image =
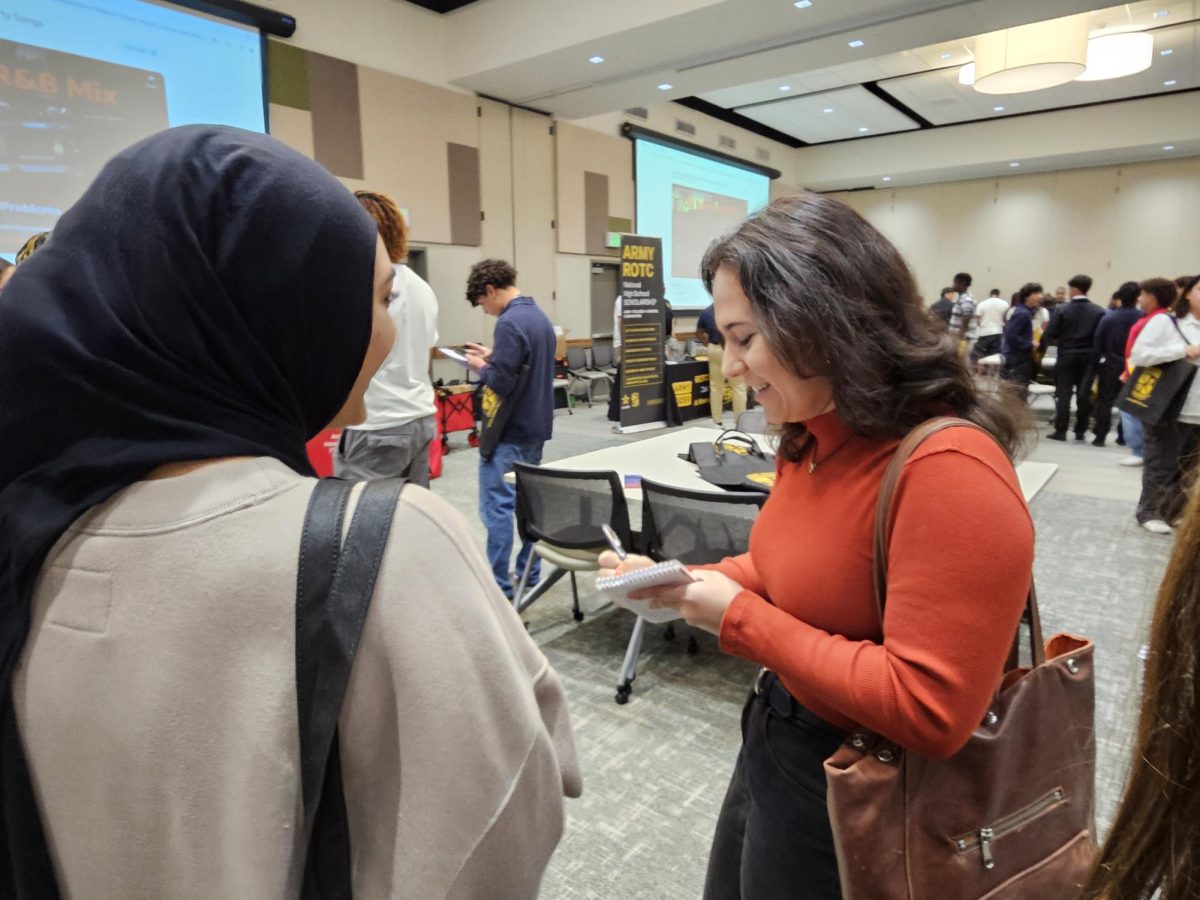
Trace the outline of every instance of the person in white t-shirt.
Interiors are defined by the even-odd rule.
[[[998,289],[992,289],[989,297],[976,306],[977,328],[977,340],[971,351],[970,357],[972,364],[977,364],[980,359],[1000,353],[1005,318],[1009,308],[1009,303],[1003,300]]]
[[[375,220],[396,272],[389,312],[399,333],[393,349],[371,382],[365,397],[368,419],[361,425],[344,431],[333,460],[336,477],[360,480],[403,477],[424,487],[429,487],[429,448],[436,435],[435,396],[429,374],[430,350],[437,342],[438,301],[429,285],[400,260],[407,258],[407,226],[396,204],[387,195],[360,191],[355,196]]]

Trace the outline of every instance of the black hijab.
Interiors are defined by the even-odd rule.
[[[109,162],[79,202],[61,218],[50,241],[20,268],[0,299],[0,896],[54,896],[57,892],[15,724],[11,678],[27,637],[35,581],[52,546],[81,514],[165,463],[233,456],[273,456],[301,474],[312,474],[304,444],[335,417],[357,378],[371,334],[376,227],[348,190],[317,164],[266,136],[208,125],[166,131],[128,149]]]

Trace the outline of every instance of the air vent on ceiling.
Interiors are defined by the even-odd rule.
[[[644,120],[648,120],[648,110],[644,107],[632,107],[624,110],[624,114],[628,116]]]
[[[683,120],[676,120],[675,129],[678,132],[694,136],[696,132],[695,126]]]
[[[758,160],[762,162],[769,162],[771,157],[769,151],[762,148],[756,148],[755,155]]]
[[[734,150],[737,145],[734,139],[720,134],[719,139],[719,146],[725,149]]]

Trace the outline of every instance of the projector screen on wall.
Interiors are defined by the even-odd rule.
[[[768,201],[770,176],[752,168],[635,135],[636,211],[636,229],[638,234],[663,238],[663,247],[665,294],[674,309],[704,308],[710,301],[699,275],[700,262],[706,249],[714,239],[733,229],[750,214],[765,206]]]
[[[266,131],[263,67],[263,37],[256,28],[151,0],[5,0],[0,5],[0,254],[10,259],[30,234],[52,229],[59,216],[76,201],[107,159],[123,148],[169,126],[205,123],[225,124],[259,132]]]

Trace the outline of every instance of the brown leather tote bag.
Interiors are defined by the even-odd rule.
[[[1017,666],[1020,628],[990,710],[963,748],[949,760],[931,760],[906,751],[874,733],[858,728],[824,764],[828,782],[828,806],[835,839],[844,900],[957,900],[1029,898],[1064,900],[1078,895],[1094,859],[1094,772],[1095,768],[1093,642],[1063,633],[1043,642],[1036,598],[1031,582],[1026,613],[1030,626],[1031,665]],[[886,471],[878,500],[874,556],[875,587],[881,621],[886,598],[887,549],[892,498],[904,463],[926,437],[947,427],[978,427],[962,419],[943,418],[927,421],[904,439]]]

